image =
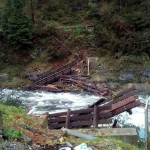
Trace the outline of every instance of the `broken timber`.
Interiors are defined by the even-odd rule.
[[[78,64],[76,60],[73,61],[65,65],[61,68],[57,69],[53,71],[49,71],[38,76],[38,79],[34,81],[35,82],[28,87],[24,88],[24,90],[39,90],[53,92],[57,93],[58,92],[65,92],[70,90],[64,89],[54,89],[48,86],[45,85],[50,84],[56,81],[69,82],[69,83],[78,85],[78,86],[87,91],[90,92],[100,95],[105,96],[110,94],[110,90],[108,88],[101,86],[97,86],[94,84],[89,84],[78,79],[86,78],[90,78],[90,76],[88,75],[70,75],[72,72],[72,67],[73,67],[79,64],[80,62]],[[83,62],[83,61],[84,60],[80,61]]]
[[[71,74],[72,71],[71,68],[72,67],[75,65],[76,65],[76,61],[73,61],[67,64],[61,68],[55,70],[51,72],[51,71],[44,73],[38,77],[40,78],[38,79],[29,87],[27,88],[32,89],[41,89],[37,86],[45,85],[56,81],[60,79],[59,78],[63,75]]]
[[[53,128],[58,129],[63,127],[70,128],[76,128],[89,127],[93,125],[94,127],[98,127],[98,124],[102,123],[103,118],[104,120],[108,119],[125,111],[126,111],[130,112],[132,108],[139,106],[141,103],[137,98],[135,95],[137,94],[138,90],[136,87],[130,87],[127,89],[123,90],[118,93],[114,99],[105,99],[103,98],[96,102],[92,105],[85,109],[75,110],[68,109],[68,111],[64,112],[57,113],[53,114],[48,114],[47,118],[48,120],[48,124],[49,128]]]
[[[108,88],[102,87],[103,86],[99,87],[98,87],[94,84],[88,84],[79,80],[77,80],[70,78],[64,79],[66,78],[62,78],[60,79],[66,82],[70,82],[74,84],[76,84],[80,87],[89,92],[90,92],[104,96],[109,95],[109,91]]]

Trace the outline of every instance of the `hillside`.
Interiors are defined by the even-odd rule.
[[[72,1],[68,0],[48,0],[29,0],[19,6],[23,12],[20,14],[17,4],[19,0],[12,0],[12,5],[16,6],[15,11],[10,7],[12,7],[8,0],[7,1],[1,0],[1,16],[0,55],[1,73],[9,73],[9,84],[2,84],[2,86],[10,86],[16,87],[20,85],[30,84],[30,81],[26,80],[24,74],[26,72],[39,70],[44,71],[59,67],[75,57],[75,54],[81,54],[84,58],[87,56],[97,56],[101,58],[104,57],[109,58],[111,64],[111,59],[115,59],[120,65],[132,62],[140,64],[145,64],[145,60],[149,65],[149,46],[150,48],[149,39],[150,35],[149,30],[150,25],[149,10],[149,1],[145,0],[144,1],[138,0],[127,1],[121,0],[109,0],[105,1],[95,0],[76,0]],[[18,29],[13,25],[18,22],[20,22],[17,27]],[[24,19],[18,19],[22,15]],[[26,19],[26,26],[23,25]]]

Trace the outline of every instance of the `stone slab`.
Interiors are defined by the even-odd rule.
[[[137,132],[135,128],[102,128],[104,129],[100,129],[98,130],[104,133],[103,135],[106,136],[137,136]]]

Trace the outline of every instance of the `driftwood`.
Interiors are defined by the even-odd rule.
[[[62,128],[61,130],[63,134],[64,135],[68,134],[71,135],[81,138],[87,139],[90,140],[95,140],[96,138],[96,137],[86,134],[82,133],[72,130],[66,128]]]
[[[85,90],[89,92],[95,93],[100,95],[105,96],[110,94],[110,90],[109,89],[102,86],[97,86],[94,84],[90,84],[80,81],[82,80],[76,80],[71,78],[65,79],[66,78],[62,79],[64,78],[61,79],[65,82],[70,82],[77,85]]]

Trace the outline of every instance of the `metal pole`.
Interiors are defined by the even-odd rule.
[[[90,61],[88,57],[88,75],[90,75],[90,65],[89,67]]]
[[[145,150],[149,150],[147,149],[148,137],[148,106],[149,98],[147,98],[145,109]]]

